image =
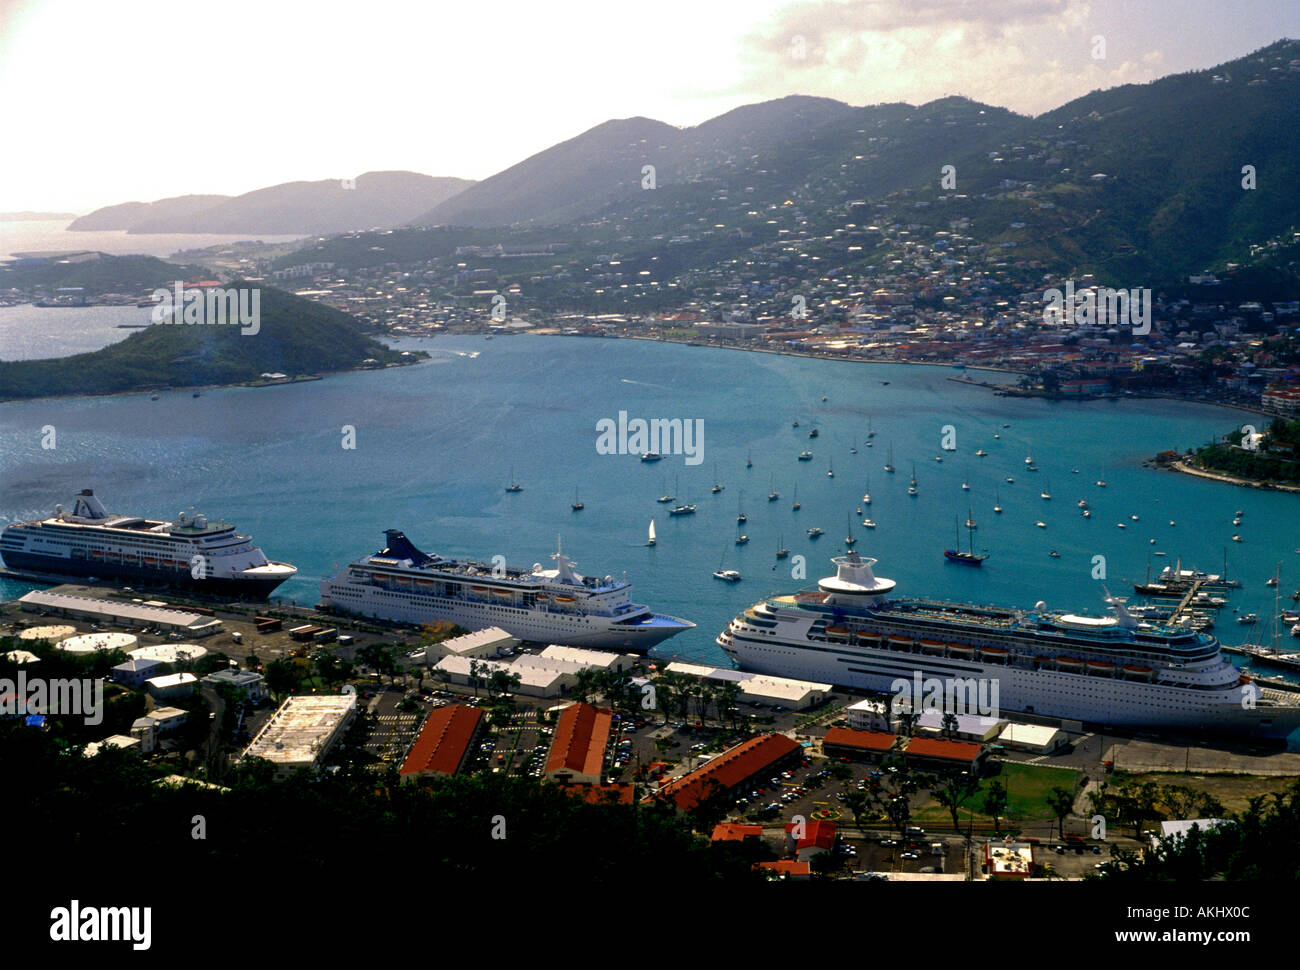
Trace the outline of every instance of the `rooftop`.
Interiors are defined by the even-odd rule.
[[[401,767],[399,774],[403,776],[425,772],[451,775],[457,771],[471,742],[483,719],[483,712],[477,708],[464,705],[448,705],[431,712]]]
[[[257,735],[244,753],[243,757],[261,757],[284,767],[313,764],[328,748],[356,707],[356,694],[293,697],[288,698]]]

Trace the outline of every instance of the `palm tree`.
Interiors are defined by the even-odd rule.
[[[981,807],[985,813],[993,817],[995,833],[1000,827],[1000,818],[1006,810],[1009,802],[1008,792],[1004,784],[999,780],[994,780],[989,784]]]
[[[1065,819],[1072,812],[1074,803],[1074,796],[1073,792],[1059,786],[1054,786],[1048,791],[1047,802],[1049,807],[1056,817],[1058,824],[1058,836],[1063,838],[1063,824]]]

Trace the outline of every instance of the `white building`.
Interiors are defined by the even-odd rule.
[[[891,732],[893,728],[888,712],[888,700],[866,699],[849,706],[846,711],[849,729],[882,732]]]
[[[109,674],[113,680],[128,687],[139,688],[151,677],[156,675],[163,664],[158,660],[131,658],[127,661],[112,668]]]
[[[1008,722],[997,737],[995,742],[1008,748],[1041,754],[1047,754],[1055,751],[1066,743],[1067,739],[1065,734],[1057,728],[1043,725]]]
[[[774,676],[706,666],[675,661],[668,664],[664,670],[719,682],[735,682],[739,688],[738,700],[743,702],[772,704],[798,710],[823,702],[834,686],[829,683],[811,682]]]
[[[249,700],[253,703],[259,703],[269,697],[269,691],[261,674],[247,670],[224,669],[216,671],[204,677],[202,682],[215,686],[226,686],[236,689],[241,689],[245,691]]]
[[[447,675],[451,683],[463,686],[473,686],[471,665],[475,664],[478,671],[478,685],[482,687],[495,671],[519,675],[521,682],[510,691],[531,696],[556,697],[566,692],[576,684],[576,673],[582,666],[533,655],[523,655],[510,662],[499,660],[478,660],[469,657],[447,656],[438,661],[434,669]]]
[[[189,696],[193,693],[198,680],[192,673],[182,672],[148,678],[145,682],[145,690],[156,700],[162,700]]]
[[[240,758],[262,757],[273,763],[280,772],[287,772],[302,768],[316,769],[331,748],[346,731],[356,711],[357,694],[293,696],[288,698],[258,733]]]
[[[171,707],[156,707],[155,709],[145,714],[144,718],[154,722],[156,732],[161,735],[169,733],[177,729],[184,723],[188,716],[188,712],[182,709]]]
[[[631,668],[636,658],[632,655],[561,645],[552,644],[543,649],[537,656],[544,658],[577,664],[589,668],[594,668],[605,671],[623,671]]]
[[[483,658],[494,658],[511,653],[522,642],[499,627],[489,627],[416,649],[409,657],[418,662],[424,662],[427,654],[429,663],[435,663],[438,659],[448,656]]]
[[[123,735],[113,735],[100,741],[87,744],[85,750],[85,755],[90,758],[97,755],[103,750],[110,747],[135,751],[138,753],[142,743],[135,737]]]
[[[123,626],[151,626],[179,632],[192,637],[203,637],[221,631],[222,622],[211,617],[176,609],[152,607],[143,604],[129,603],[73,593],[39,590],[27,593],[19,599],[22,609],[28,612],[45,612],[54,615]]]
[[[1011,725],[1005,720],[973,714],[956,714],[956,729],[950,739],[977,743],[990,742]],[[920,733],[943,737],[944,731],[943,720],[944,712],[934,709],[929,709],[922,712],[916,724],[916,730]]]

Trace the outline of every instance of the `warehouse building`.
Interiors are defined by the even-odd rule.
[[[543,772],[544,776],[562,785],[573,784],[600,784],[603,779],[603,768],[612,727],[612,711],[585,703],[575,703],[564,709],[558,718],[551,747]]]
[[[723,683],[728,682],[735,683],[739,688],[738,700],[747,703],[761,703],[787,707],[793,710],[800,710],[822,702],[832,692],[833,684],[813,682],[675,661],[668,664],[664,670]]]
[[[26,593],[18,601],[25,612],[35,612],[105,624],[124,626],[157,627],[172,632],[179,632],[188,637],[200,638],[217,633],[222,629],[222,622],[211,617],[178,609],[164,608],[73,593],[43,590]]]
[[[470,657],[482,659],[508,655],[522,642],[499,627],[490,627],[419,648],[410,655],[410,659],[420,662],[436,663],[440,659],[447,656]]]
[[[445,673],[451,683],[463,686],[473,686],[475,679],[473,673],[477,669],[477,681],[481,687],[496,670],[519,675],[521,683],[510,689],[515,693],[539,697],[559,697],[576,684],[576,671],[582,669],[579,665],[528,655],[518,657],[512,662],[497,660],[479,660],[475,658],[451,655],[444,657],[434,665],[434,670]]]
[[[483,711],[467,705],[448,705],[433,710],[426,720],[399,771],[402,782],[411,782],[421,777],[437,775],[453,775],[462,770],[469,758],[476,738],[484,721]]]
[[[537,656],[544,658],[578,664],[584,667],[608,671],[623,671],[631,668],[636,658],[630,655],[555,644],[546,647]]]
[[[323,758],[346,731],[356,711],[357,696],[352,694],[291,697],[287,699],[258,733],[240,758],[262,757],[273,763],[280,772],[288,772],[301,768],[318,769]]]
[[[1067,743],[1067,736],[1059,729],[1044,725],[1011,722],[1005,723],[997,739],[997,743],[1007,748],[1041,754],[1049,754],[1059,749]]]
[[[797,763],[802,757],[802,747],[787,735],[773,733],[752,738],[737,745],[690,772],[675,779],[663,787],[655,797],[666,797],[681,811],[689,811],[712,796],[728,794],[753,780]]]
[[[990,742],[1009,725],[1007,721],[990,717],[972,714],[956,714],[956,730],[951,734],[952,739],[980,744]],[[943,722],[944,712],[934,709],[927,709],[922,712],[915,725],[915,732],[933,736],[943,735],[945,731]]]

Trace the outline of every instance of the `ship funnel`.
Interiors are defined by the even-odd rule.
[[[433,558],[417,549],[400,530],[385,530],[386,547],[379,555],[399,560],[408,558],[413,564],[418,566],[431,562]]]
[[[819,581],[819,588],[828,593],[847,596],[883,596],[895,589],[896,583],[892,580],[875,576],[871,567],[878,561],[873,558],[863,558],[855,552],[851,552],[847,555],[833,558],[832,562],[838,567],[835,577],[827,577]]]

